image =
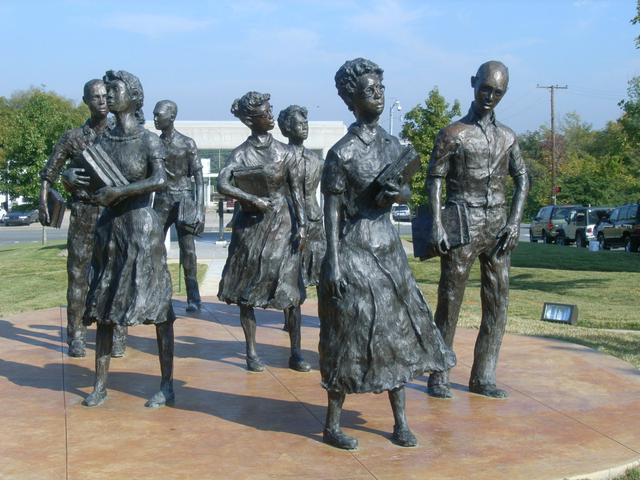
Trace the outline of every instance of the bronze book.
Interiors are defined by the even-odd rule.
[[[233,170],[233,181],[236,187],[247,193],[260,197],[268,197],[270,193],[266,174],[262,166],[254,166],[252,167],[240,167]]]
[[[47,198],[47,208],[49,215],[50,219],[48,226],[55,228],[60,228],[64,217],[65,209],[65,201],[61,194],[55,189],[49,188]]]
[[[420,166],[420,158],[412,145],[407,145],[402,151],[398,159],[385,167],[380,174],[376,177],[375,182],[381,190],[391,183],[399,186],[404,183],[408,183],[418,170]]]
[[[99,144],[94,144],[83,151],[84,166],[92,179],[92,183],[96,183],[97,189],[105,186],[114,187],[119,187],[129,185],[128,181],[121,172],[119,168],[113,161]]]
[[[453,249],[469,243],[470,239],[467,207],[465,203],[457,202],[449,202],[441,209],[441,221],[447,236],[450,248]],[[429,207],[423,206],[418,209],[416,217],[412,221],[412,232],[414,251],[414,256],[424,260],[438,255],[437,247],[431,239],[433,220]]]

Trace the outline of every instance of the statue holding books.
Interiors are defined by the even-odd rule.
[[[469,382],[469,391],[490,397],[503,398],[508,394],[496,386],[496,366],[507,319],[510,253],[517,243],[519,236],[519,226],[528,190],[528,178],[525,164],[520,153],[515,132],[496,120],[494,110],[507,91],[509,70],[499,61],[490,61],[481,65],[476,75],[471,78],[471,85],[474,90],[474,99],[468,114],[440,131],[431,156],[426,184],[428,192],[432,219],[431,244],[440,256],[441,271],[435,320],[448,346],[452,347],[460,308],[470,270],[477,257],[481,267],[481,285],[482,319],[474,353],[474,361]],[[451,398],[448,371],[430,374],[428,392],[434,397]],[[512,177],[515,187],[509,212],[505,196],[507,174]],[[446,202],[441,210],[442,180],[446,182]]]
[[[177,105],[172,100],[162,100],[156,104],[153,112],[155,127],[162,132],[160,137],[166,149],[165,167],[167,175],[166,188],[155,195],[154,207],[164,228],[165,236],[171,225],[175,224],[179,242],[180,262],[183,266],[187,296],[187,304],[186,311],[193,312],[202,308],[197,277],[197,262],[194,236],[203,232],[205,219],[204,204],[204,187],[202,167],[194,140],[175,130],[174,123],[177,113]],[[192,187],[192,178],[195,187]]]
[[[87,297],[84,324],[97,323],[94,391],[83,400],[84,405],[92,407],[101,404],[107,397],[107,381],[113,330],[115,326],[152,324],[156,327],[161,373],[160,390],[147,401],[146,406],[155,407],[173,403],[175,396],[173,388],[173,355],[174,343],[173,322],[175,318],[171,302],[172,288],[163,240],[163,229],[157,214],[150,205],[151,193],[162,189],[167,182],[164,163],[165,150],[158,136],[144,129],[142,109],[144,95],[141,83],[137,77],[125,71],[107,71],[104,78],[107,88],[107,103],[116,120],[115,128],[104,132],[95,144],[84,151],[84,158],[92,180],[102,185],[93,196],[96,202],[104,206],[96,227],[96,242],[92,263],[92,276]]]
[[[283,135],[289,139],[289,144],[298,156],[297,169],[303,192],[306,221],[306,244],[302,254],[302,270],[305,286],[318,284],[321,263],[326,249],[326,241],[323,222],[322,210],[318,202],[317,195],[318,188],[324,163],[323,159],[315,152],[304,147],[303,142],[308,138],[308,113],[306,108],[296,105],[291,105],[279,113],[278,120],[278,125]]]
[[[68,277],[67,294],[67,339],[70,357],[85,357],[86,329],[82,322],[88,284],[89,271],[94,245],[95,226],[101,209],[91,198],[93,190],[90,185],[90,180],[83,167],[82,150],[96,142],[97,137],[108,128],[107,92],[104,82],[98,78],[86,82],[83,91],[83,101],[88,107],[91,115],[82,127],[67,131],[56,144],[40,176],[41,180],[39,221],[42,225],[59,228],[64,210],[64,201],[57,191],[51,188],[57,180],[63,167],[67,165],[61,176],[65,189],[71,193],[71,212],[67,237],[67,273]],[[124,340],[126,333],[125,328],[117,328],[114,332],[114,341],[113,356],[122,356],[124,352]]]
[[[323,437],[325,442],[339,448],[352,449],[357,448],[357,440],[345,434],[340,427],[341,410],[346,394],[387,391],[395,422],[391,441],[401,446],[414,446],[418,442],[408,426],[405,411],[405,384],[424,372],[445,371],[455,365],[455,357],[445,344],[434,322],[429,308],[411,272],[399,236],[390,219],[391,203],[405,201],[410,194],[408,183],[420,162],[413,147],[402,147],[398,139],[385,132],[377,123],[384,109],[383,69],[369,60],[359,58],[346,62],[334,76],[339,95],[357,119],[346,134],[329,151],[323,171],[322,186],[327,244],[318,290],[320,326],[319,354],[322,383],[328,394],[328,407]]]
[[[299,251],[304,247],[306,224],[303,191],[296,175],[296,154],[290,147],[274,139],[269,132],[275,126],[268,95],[252,91],[235,100],[231,112],[251,129],[251,136],[231,153],[218,178],[218,192],[238,200],[240,207],[235,216],[227,260],[223,271],[218,294],[220,300],[239,305],[240,318],[246,341],[246,360],[248,371],[263,372],[264,366],[256,351],[256,320],[254,314],[254,307],[283,309],[289,329],[291,348],[289,367],[294,370],[305,372],[310,370],[310,366],[302,357],[300,342],[301,315],[300,305],[306,297],[300,265]]]

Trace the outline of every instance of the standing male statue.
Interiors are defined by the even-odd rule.
[[[90,110],[91,116],[82,127],[67,131],[56,144],[44,168],[40,174],[41,182],[39,217],[40,223],[45,226],[50,224],[50,213],[47,207],[49,187],[55,183],[64,165],[69,162],[68,168],[62,174],[62,180],[65,187],[71,194],[71,214],[67,238],[67,269],[68,277],[67,300],[67,340],[69,347],[69,355],[73,357],[85,357],[86,329],[82,322],[88,285],[88,276],[94,245],[95,226],[101,209],[92,199],[92,194],[89,190],[89,178],[82,167],[82,151],[93,143],[108,127],[107,115],[108,111],[106,100],[107,94],[105,85],[102,80],[92,79],[84,85],[83,100]],[[126,337],[126,327],[115,329],[112,356],[119,357],[124,354],[124,341]]]
[[[199,311],[201,304],[197,276],[197,262],[194,237],[194,233],[200,233],[203,229],[205,220],[204,209],[204,192],[202,167],[194,140],[176,131],[174,127],[174,122],[177,115],[177,104],[170,100],[162,100],[157,103],[153,111],[155,128],[162,132],[160,137],[166,149],[165,167],[167,176],[166,189],[156,193],[154,208],[158,214],[166,236],[171,225],[175,223],[178,236],[181,263],[183,267],[187,294],[187,312]],[[180,212],[195,209],[197,225],[190,231],[186,229],[180,217]],[[193,193],[191,177],[195,179],[195,200]]]
[[[426,184],[433,218],[432,241],[441,256],[441,271],[435,320],[447,345],[452,347],[460,309],[468,276],[476,257],[480,259],[482,319],[474,353],[474,361],[469,382],[469,391],[490,397],[507,398],[507,392],[496,387],[496,366],[507,319],[510,253],[517,243],[519,235],[519,226],[528,189],[528,179],[526,167],[520,153],[515,133],[495,119],[494,109],[506,93],[508,84],[508,68],[499,61],[490,61],[481,65],[471,82],[474,92],[474,100],[467,116],[441,130],[438,136],[431,156]],[[443,178],[446,183],[446,204],[466,205],[470,243],[452,249],[441,219],[441,195]],[[430,374],[428,386],[432,397],[451,398],[448,372]],[[505,192],[506,175],[512,176],[515,185],[510,211],[507,211]]]

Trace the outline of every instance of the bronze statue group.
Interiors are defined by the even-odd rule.
[[[390,219],[391,205],[408,201],[410,179],[420,161],[411,146],[404,146],[377,124],[384,109],[383,69],[361,57],[346,62],[334,76],[338,93],[356,120],[323,159],[302,145],[308,134],[307,109],[292,104],[279,114],[278,124],[289,145],[278,142],[269,132],[275,125],[268,94],[249,92],[233,102],[232,113],[252,131],[246,141],[232,151],[218,178],[218,192],[238,201],[227,258],[217,298],[238,305],[245,338],[247,370],[260,373],[264,368],[256,347],[255,307],[282,309],[291,347],[288,367],[301,373],[312,370],[301,354],[301,305],[306,299],[306,286],[317,286],[320,327],[319,358],[322,385],[329,395],[323,441],[341,449],[356,449],[358,441],[340,430],[341,410],[347,394],[387,391],[395,423],[391,440],[402,447],[418,444],[406,421],[404,386],[417,376],[429,374],[428,391],[433,397],[450,398],[449,372],[457,361],[451,347],[469,270],[477,257],[480,261],[482,317],[469,384],[470,392],[499,399],[508,395],[496,386],[496,366],[507,317],[510,252],[515,247],[528,186],[527,173],[513,132],[495,119],[494,109],[508,89],[508,69],[498,61],[485,62],[471,80],[475,98],[467,115],[440,131],[430,160],[426,186],[429,196],[429,241],[442,263],[435,317],[414,279],[398,234]],[[144,129],[142,111],[144,95],[140,79],[125,71],[108,71],[103,79],[87,82],[83,98],[92,113],[84,126],[64,134],[42,173],[41,223],[49,224],[48,191],[68,159],[69,165],[61,177],[72,198],[68,246],[68,339],[70,356],[83,356],[86,325],[97,323],[95,389],[82,403],[95,407],[105,400],[110,357],[123,355],[127,326],[144,323],[156,326],[161,372],[161,389],[146,402],[150,408],[175,403],[173,384],[173,324],[172,291],[163,240],[170,225],[176,223],[187,286],[187,310],[200,309],[193,235],[202,231],[204,220],[202,169],[194,141],[173,129],[178,106],[167,99],[156,104],[154,118],[160,137]],[[468,233],[466,240],[458,243],[445,218],[450,207],[463,208]],[[109,182],[91,168],[90,159],[100,157],[120,181]],[[509,211],[505,196],[507,174],[515,181]],[[321,183],[322,208],[316,196]],[[443,180],[446,185],[446,199],[441,199]],[[113,114],[113,125],[107,121],[107,110]]]

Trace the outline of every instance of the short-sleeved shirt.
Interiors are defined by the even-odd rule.
[[[526,166],[521,155],[516,136],[512,130],[496,120],[493,112],[483,119],[476,116],[473,105],[467,115],[460,120],[442,129],[438,135],[429,164],[428,175],[432,177],[442,177],[446,179],[446,192],[448,201],[464,201],[470,207],[498,207],[505,205],[505,176],[515,177],[527,174]]]
[[[167,184],[166,191],[171,192],[190,191],[192,187],[191,179],[197,172],[202,170],[202,165],[198,155],[196,144],[194,140],[176,131],[175,130],[169,138],[162,136],[160,137],[165,147],[166,152],[165,165],[167,176]]]

